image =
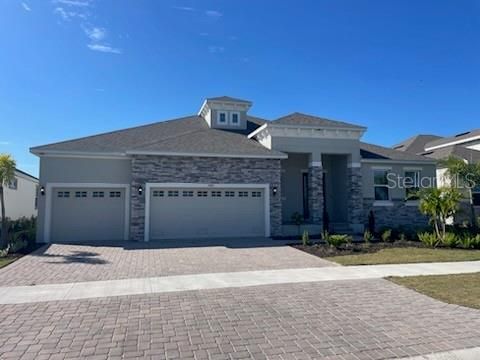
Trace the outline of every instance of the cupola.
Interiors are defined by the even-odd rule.
[[[234,130],[245,130],[247,127],[247,113],[252,104],[250,101],[243,100],[226,96],[207,98],[204,102],[198,114],[205,119],[205,120],[211,128]]]

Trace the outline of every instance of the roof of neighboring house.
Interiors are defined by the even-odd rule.
[[[38,182],[38,178],[32,175],[31,175],[28,173],[18,169],[17,167],[15,170],[15,172],[30,178]]]
[[[297,112],[284,116],[272,121],[272,124],[290,125],[309,126],[316,126],[326,128],[339,128],[360,129],[364,129],[366,128],[358,125],[335,120],[328,119],[301,113]]]
[[[456,141],[464,142],[468,142],[470,138],[475,137],[480,137],[480,129],[477,129],[458,134],[454,136],[448,137],[443,138],[432,141],[426,144],[425,147],[426,149],[437,146],[448,144],[452,142],[458,142]]]
[[[425,151],[425,146],[426,144],[435,140],[441,139],[442,137],[436,135],[424,134],[418,134],[403,141],[391,147],[396,150],[408,152],[414,154],[419,154]]]
[[[381,160],[409,161],[422,162],[431,162],[435,160],[424,156],[413,154],[407,152],[399,151],[391,148],[360,142],[360,151],[362,159]]]
[[[246,100],[244,100],[227,96],[218,96],[220,97],[215,97],[207,98],[207,100],[216,101],[237,102],[247,103],[251,103],[250,101]]]
[[[35,153],[41,153],[46,151],[69,152],[78,152],[119,154],[141,152],[194,153],[200,155],[204,154],[253,156],[276,157],[284,157],[283,153],[266,148],[254,140],[248,139],[245,135],[259,127],[265,120],[254,117],[247,117],[247,130],[234,131],[215,129],[211,129],[202,117],[195,115],[182,118],[116,131],[48,145],[35,147],[30,150]]]
[[[425,152],[421,155],[431,158],[439,160],[446,159],[451,156],[454,156],[466,160],[470,163],[476,163],[480,162],[480,151],[475,150],[467,148],[461,145],[454,145],[445,147]]]

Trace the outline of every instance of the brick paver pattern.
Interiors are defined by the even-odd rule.
[[[383,280],[340,281],[194,291],[143,296],[112,297],[97,299],[0,306],[0,359],[72,359],[77,358],[108,359],[377,359],[386,359],[480,346],[480,311],[443,303]]]
[[[130,242],[111,246],[91,246],[55,244],[44,247],[31,254],[0,270],[0,286],[12,286],[106,280],[206,273],[299,268],[334,266],[334,264],[288,246],[248,247],[230,247],[220,246],[169,248],[160,248],[154,244],[137,244]]]

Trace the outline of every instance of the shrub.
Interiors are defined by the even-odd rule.
[[[476,236],[468,234],[462,234],[464,235],[458,237],[458,243],[462,248],[467,249],[480,249],[480,234],[477,234]]]
[[[402,233],[399,234],[399,240],[403,242],[407,240],[407,238],[406,234],[402,232]]]
[[[438,245],[439,241],[437,235],[434,233],[426,232],[422,232],[424,233],[418,233],[418,237],[419,239],[425,246],[434,248]]]
[[[368,244],[369,243],[374,239],[374,237],[372,233],[371,233],[369,229],[365,230],[363,236],[364,242]]]
[[[392,236],[392,230],[390,229],[386,229],[388,230],[383,231],[381,235],[382,240],[385,242],[389,242],[391,240]]]
[[[451,232],[447,232],[449,233],[446,233],[442,241],[441,240],[442,245],[446,246],[447,247],[454,248],[456,247],[458,243],[458,239],[457,235]]]
[[[351,242],[352,238],[348,235],[344,235],[336,234],[334,235],[329,235],[327,239],[326,240],[327,244],[333,247],[339,248],[341,246]]]
[[[308,231],[305,229],[302,236],[302,242],[303,246],[307,246],[310,245],[310,240]]]
[[[16,239],[18,240],[15,240],[9,244],[9,252],[12,253],[17,253],[21,250],[25,249],[28,245],[28,243],[26,240],[20,239]]]

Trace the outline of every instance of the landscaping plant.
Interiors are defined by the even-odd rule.
[[[444,238],[442,241],[442,245],[446,246],[447,247],[454,248],[456,247],[458,243],[458,239],[456,234],[454,233],[449,232],[447,233],[446,233]]]
[[[421,212],[429,217],[432,224],[438,241],[444,242],[447,230],[446,229],[448,219],[452,217],[457,211],[459,206],[459,202],[462,198],[461,193],[456,188],[450,187],[444,187],[442,188],[428,188],[424,189],[419,192],[420,202],[419,207]]]
[[[390,241],[392,237],[392,231],[391,229],[387,229],[382,232],[381,237],[383,242],[390,242]]]
[[[367,244],[371,243],[371,242],[374,238],[373,234],[368,229],[364,231],[363,238],[365,243]]]
[[[310,240],[308,231],[305,229],[302,236],[302,242],[303,246],[307,246],[310,245]]]
[[[8,224],[6,216],[5,205],[4,190],[4,186],[8,186],[9,183],[15,179],[15,170],[16,164],[14,160],[10,155],[6,154],[0,154],[0,195],[1,217],[1,230],[0,249],[6,249],[8,245]]]
[[[421,242],[426,246],[429,247],[434,248],[438,245],[439,241],[439,240],[436,234],[434,233],[426,232],[422,232],[424,233],[418,233],[418,237]]]
[[[352,238],[348,235],[334,234],[335,235],[330,235],[328,236],[326,241],[329,246],[337,248],[341,247],[341,246],[351,242]]]

